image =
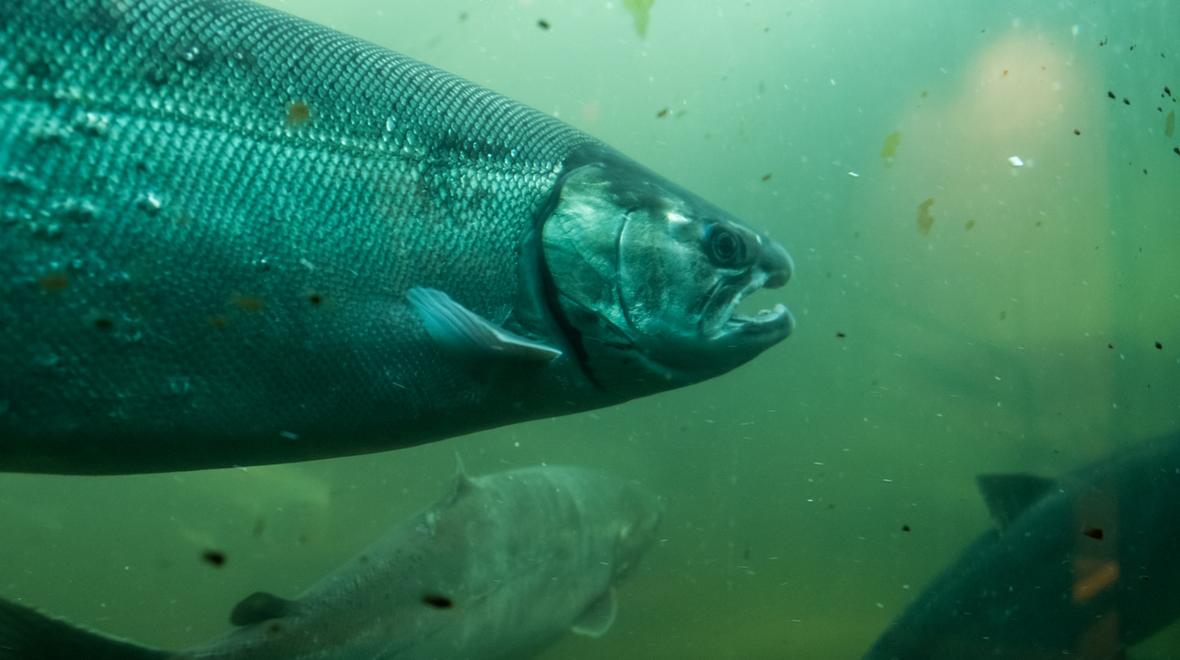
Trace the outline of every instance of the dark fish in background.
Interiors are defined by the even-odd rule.
[[[590,409],[704,380],[741,365],[791,333],[793,319],[782,304],[749,316],[735,311],[743,296],[787,282],[792,266],[786,250],[758,231],[562,122],[402,55],[243,0],[8,0],[0,3],[0,470],[60,473],[133,473],[295,461],[404,447],[514,422]]]
[[[981,536],[918,597],[881,637],[865,657],[870,660],[969,660],[977,658],[1084,658],[1088,660],[1124,658],[1128,647],[1151,636],[1180,617],[1180,436],[1172,435],[1056,480],[1026,475],[992,475],[979,477],[979,486],[999,528]]]
[[[656,498],[640,487],[606,475],[571,467],[524,468],[471,479],[460,474],[451,493],[433,506],[390,531],[384,538],[292,601],[258,591],[237,604],[230,619],[239,628],[206,645],[174,653],[151,649],[84,630],[7,601],[0,601],[0,660],[35,658],[74,658],[124,660],[159,658],[423,660],[517,658],[534,654],[568,631],[598,637],[608,632],[616,613],[615,585],[632,569],[654,540],[663,510]]]

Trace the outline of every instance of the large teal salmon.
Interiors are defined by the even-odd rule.
[[[158,651],[80,629],[0,599],[0,660],[63,658],[125,660],[160,658],[246,660],[346,659],[351,660],[469,660],[528,657],[568,631],[596,637],[607,633],[616,615],[615,585],[629,573],[654,540],[663,511],[659,502],[643,488],[600,473],[569,467],[525,468],[471,479],[460,474],[452,492],[430,508],[388,532],[384,538],[292,601],[259,591],[243,600],[230,614],[236,630],[205,645],[177,652]]]
[[[242,0],[2,0],[0,4],[0,470],[69,473],[129,473],[292,461],[403,447],[513,422],[595,408],[702,380],[731,370],[789,335],[793,321],[781,304],[751,316],[735,313],[742,296],[787,282],[792,267],[786,250],[761,233],[562,122],[409,58]]]

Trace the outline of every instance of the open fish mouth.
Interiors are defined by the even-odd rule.
[[[789,269],[771,273],[757,273],[744,287],[733,283],[718,282],[706,306],[707,312],[702,319],[702,332],[710,341],[724,341],[729,340],[754,341],[765,346],[778,342],[790,335],[795,325],[794,318],[786,306],[780,302],[752,313],[738,310],[739,305],[749,296],[765,288],[779,288],[789,279]]]

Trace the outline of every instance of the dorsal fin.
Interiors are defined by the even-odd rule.
[[[460,455],[456,450],[456,468],[454,480],[453,495],[457,499],[475,488],[475,484],[468,475]]]
[[[244,626],[290,615],[296,610],[297,603],[266,592],[256,592],[251,594],[238,603],[233,609],[230,616],[231,623],[236,626]]]
[[[977,484],[994,520],[1001,529],[1005,529],[1025,511],[1052,491],[1056,482],[1052,479],[1026,474],[998,474],[977,476]]]

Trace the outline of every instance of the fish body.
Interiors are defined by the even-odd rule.
[[[61,0],[0,2],[0,470],[61,473],[133,473],[294,461],[403,447],[515,422],[594,408],[709,378],[737,366],[790,334],[792,319],[782,306],[750,318],[733,313],[739,299],[758,288],[784,284],[792,266],[782,246],[586,135],[552,118],[415,60],[243,0]]]
[[[1149,442],[1143,447],[1055,480],[1026,475],[981,476],[978,483],[1000,528],[983,534],[931,583],[881,637],[865,657],[869,660],[970,660],[976,658],[1060,658],[1064,655],[1092,659],[1125,658],[1128,647],[1159,631],[1180,616],[1180,495],[1180,435]]]
[[[0,659],[57,656],[68,648],[79,657],[111,658],[332,659],[399,660],[513,658],[528,657],[570,630],[595,637],[607,633],[616,613],[615,585],[630,571],[653,541],[663,510],[657,499],[642,488],[606,475],[568,466],[520,469],[476,478],[458,477],[449,495],[392,531],[293,601],[260,592],[247,597],[232,611],[231,620],[238,627],[222,638],[195,648],[174,652],[150,649],[83,630],[17,605],[0,601]]]

